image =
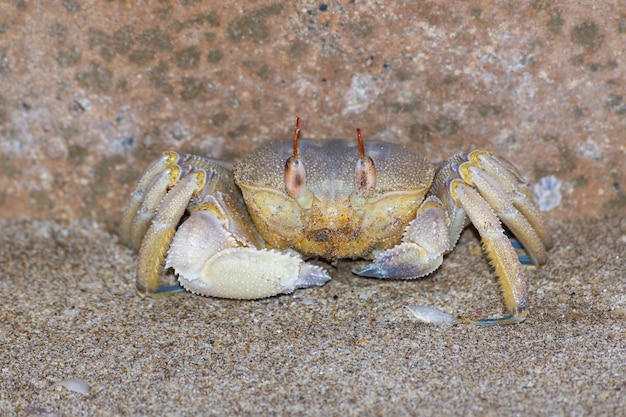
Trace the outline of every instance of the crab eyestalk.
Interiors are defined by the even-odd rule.
[[[360,129],[357,127],[357,137],[359,145],[359,159],[357,162],[355,170],[355,184],[359,195],[365,198],[369,197],[371,193],[374,189],[376,184],[376,170],[374,162],[372,158],[365,154],[363,140]]]
[[[289,157],[285,164],[284,176],[285,190],[289,196],[295,199],[300,206],[309,206],[311,201],[311,193],[306,186],[306,170],[302,161],[300,158],[298,148],[298,140],[300,132],[300,118],[296,117],[296,126],[294,131],[293,146],[293,156]]]

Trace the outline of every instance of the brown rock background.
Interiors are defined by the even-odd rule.
[[[82,217],[105,222],[110,230],[116,229],[129,193],[146,165],[164,149],[200,153],[233,161],[262,142],[291,136],[295,116],[301,116],[304,137],[353,137],[356,126],[362,128],[365,138],[410,144],[436,162],[460,150],[491,149],[513,161],[532,183],[553,175],[563,198],[546,216],[553,219],[619,215],[625,212],[626,92],[626,8],[622,1],[567,1],[489,2],[484,1],[378,2],[373,1],[283,2],[266,1],[226,2],[191,0],[95,0],[17,1],[0,3],[0,213],[1,217],[51,219],[63,222]]]

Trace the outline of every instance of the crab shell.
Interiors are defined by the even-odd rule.
[[[294,153],[290,140],[266,143],[251,153],[235,167],[235,178],[256,228],[270,247],[281,249],[292,248],[306,257],[316,256],[329,260],[344,258],[369,258],[373,252],[390,248],[399,242],[408,223],[415,218],[416,212],[434,177],[434,168],[424,157],[401,145],[382,142],[365,142],[365,152],[375,163],[376,176],[374,189],[366,197],[360,192],[355,169],[359,156],[359,148],[356,141],[333,139],[329,140],[299,140],[300,158],[306,170],[306,188],[311,192],[303,198],[295,199],[285,191],[285,161]]]

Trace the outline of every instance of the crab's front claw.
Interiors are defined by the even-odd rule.
[[[443,255],[450,247],[448,226],[443,205],[436,197],[428,197],[421,205],[415,218],[409,225],[405,231],[403,241],[399,244],[376,255],[372,263],[355,267],[352,272],[360,276],[380,278],[403,279],[418,278],[429,274],[438,268],[442,263]]]
[[[179,281],[184,288],[192,292],[207,296],[236,299],[256,299],[268,297],[279,294],[290,293],[299,288],[304,288],[316,285],[320,286],[327,282],[330,278],[326,271],[319,267],[307,263],[292,255],[276,251],[240,247],[222,250],[205,261],[199,273],[177,268],[175,259],[170,263],[178,275]]]
[[[185,289],[201,295],[236,299],[258,299],[284,293],[290,293],[296,289],[317,285],[323,285],[331,278],[324,269],[305,262],[297,256],[284,252],[242,246],[225,231],[218,216],[213,211],[196,211],[179,228],[171,244],[165,266],[173,268],[181,284]]]
[[[355,274],[360,276],[378,278],[399,278],[406,279],[415,278],[427,275],[436,269],[441,265],[443,258],[442,254],[430,252],[419,245],[411,242],[405,242],[390,249],[380,253],[372,263],[357,266],[351,271]]]

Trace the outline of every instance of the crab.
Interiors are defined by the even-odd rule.
[[[335,139],[317,140],[300,139],[300,121],[298,117],[293,139],[265,143],[234,166],[203,156],[167,151],[146,170],[133,193],[122,221],[121,239],[138,252],[136,286],[138,295],[159,298],[184,289],[205,296],[239,299],[259,299],[326,283],[330,278],[326,269],[309,261],[318,258],[333,263],[340,259],[358,260],[352,271],[355,275],[385,279],[411,279],[426,276],[440,267],[446,254],[453,250],[463,229],[471,222],[479,234],[486,254],[492,263],[504,297],[506,312],[500,317],[483,319],[459,318],[480,325],[520,323],[528,316],[527,279],[521,264],[544,265],[552,240],[531,197],[527,183],[510,163],[491,152],[480,150],[457,154],[436,166],[411,148],[398,144],[363,140],[358,128],[356,141]],[[163,273],[172,269],[180,284],[161,285]]]

